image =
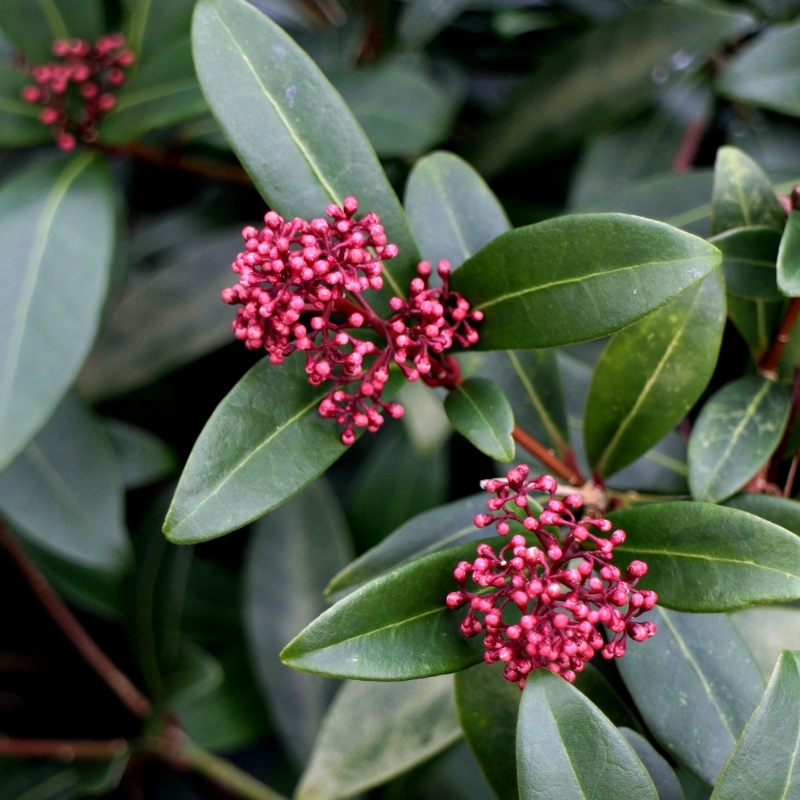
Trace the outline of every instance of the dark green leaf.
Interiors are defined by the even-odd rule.
[[[662,223],[620,214],[598,214],[561,217],[504,233],[472,257],[452,276],[452,286],[485,314],[478,346],[482,349],[519,348],[541,348],[597,338],[626,326],[663,305],[709,274],[720,262],[720,253],[706,242]]]
[[[707,278],[652,314],[615,335],[603,352],[595,368],[588,396],[584,429],[587,454],[594,473],[604,478],[636,460],[682,420],[703,392],[715,368],[725,323],[725,296],[721,273],[716,271]]]
[[[719,777],[712,795],[713,800],[737,800],[746,797],[780,800],[791,797],[796,791],[798,783],[797,764],[800,747],[800,652],[783,651],[760,704],[748,722],[731,756]]]
[[[628,728],[623,727],[619,731],[625,738],[647,770],[657,790],[659,800],[685,800],[684,794],[680,784],[669,764],[642,735]]]
[[[658,625],[657,635],[641,644],[631,643],[625,656],[617,662],[619,670],[648,727],[666,751],[704,781],[712,786],[749,716],[759,701],[764,688],[763,678],[747,647],[726,616],[677,613],[658,607],[644,616]]]
[[[739,149],[731,146],[723,146],[717,151],[712,199],[712,233],[717,234],[730,229],[748,226],[765,226],[783,230],[785,218],[781,205],[767,177],[755,161]]]
[[[649,800],[658,800],[655,788],[641,763],[630,746],[608,719],[574,687],[545,668],[530,673],[520,707],[517,734],[517,752],[519,795],[522,800],[615,800],[621,797]]]
[[[760,376],[746,376],[728,384],[714,394],[704,406],[694,425],[689,442],[689,484],[694,499],[709,502],[721,502],[742,487],[770,457],[781,439],[789,412],[789,400],[786,390],[775,382]]]
[[[717,89],[723,94],[734,99],[761,106],[792,116],[800,116],[800,60],[800,23],[780,28],[771,27],[743,47],[732,60],[717,81]]]
[[[233,571],[216,561],[200,557],[194,557],[191,562],[182,609],[181,632],[186,638],[205,647],[217,649],[228,646],[233,642],[244,642],[241,607],[241,592],[238,577]]]
[[[792,297],[800,296],[800,211],[791,210],[780,244],[777,260],[777,281],[782,294]]]
[[[713,789],[699,780],[683,767],[678,766],[675,771],[676,776],[681,784],[686,800],[709,800]]]
[[[94,764],[73,764],[35,759],[27,760],[3,758],[0,762],[0,800],[64,800],[91,795],[103,794],[112,790],[118,785],[127,763],[127,752],[106,763]]]
[[[445,409],[452,426],[481,451],[498,461],[507,462],[514,458],[515,446],[511,435],[514,428],[514,417],[510,404],[497,384],[487,378],[469,378],[448,394],[445,403]]]
[[[38,546],[83,568],[120,575],[129,565],[131,551],[124,525],[122,477],[112,448],[103,428],[83,407],[76,395],[67,394],[48,424],[0,476],[0,510],[21,534]]]
[[[755,226],[747,228],[731,229],[714,237],[711,241],[723,254],[722,269],[724,273],[727,291],[731,294],[748,300],[783,301],[783,296],[777,286],[776,262],[781,241],[781,233],[775,229],[762,226]]]
[[[429,769],[426,764],[419,768],[423,775],[423,784],[420,788],[422,797],[428,800],[438,800],[438,798],[455,797],[459,800],[498,800],[488,784],[475,758],[466,743],[462,740],[454,745],[445,753],[436,759],[436,764]],[[406,779],[413,779],[415,773],[407,773]],[[426,780],[426,773],[432,773]]]
[[[418,380],[405,382],[396,395],[396,400],[404,409],[402,424],[414,454],[418,459],[427,460],[436,453],[441,453],[445,461],[447,450],[442,450],[454,431],[444,410],[443,398],[433,388]],[[447,465],[442,463],[442,474],[447,473]]]
[[[704,612],[733,610],[755,604],[800,599],[800,538],[779,526],[738,509],[693,502],[645,505],[612,514],[614,522],[627,532],[627,540],[615,550],[625,562],[635,559],[645,560],[649,568],[641,586],[658,591],[660,604],[682,611]]]
[[[21,100],[21,91],[24,86],[31,83],[31,78],[22,71],[0,64],[0,147],[9,148],[33,145],[51,141],[52,135],[48,127],[42,124],[38,118],[41,108]]]
[[[755,359],[764,353],[772,341],[774,331],[781,317],[783,308],[783,302],[751,301],[728,294],[728,313],[734,325],[744,339]]]
[[[433,3],[422,0],[409,0],[404,9],[399,24],[399,36],[404,42],[414,46],[423,45],[435,37],[437,33],[447,26],[472,4],[470,0],[439,0]]]
[[[245,561],[244,592],[244,613],[249,645],[255,661],[257,679],[269,702],[273,718],[290,754],[299,767],[307,763],[321,720],[337,686],[333,681],[291,670],[280,662],[279,653],[288,642],[325,610],[323,591],[330,578],[352,558],[352,549],[344,519],[335,494],[323,479],[318,479],[293,498],[255,523]]]
[[[173,473],[177,465],[175,453],[165,443],[149,432],[130,424],[114,419],[104,419],[103,423],[117,458],[126,489],[134,489],[151,484]]]
[[[38,0],[4,0],[0,5],[0,27],[23,51],[26,57],[35,62],[47,62],[52,59],[51,46],[55,39],[84,38],[92,41],[102,33],[103,25],[102,3],[98,0],[52,0],[45,2]]]
[[[107,287],[114,246],[115,222],[114,190],[107,165],[93,153],[85,151],[71,157],[56,159],[28,170],[0,188],[0,239],[3,243],[0,259],[0,469],[7,465],[50,417],[80,368],[95,335]]]
[[[771,605],[745,609],[730,615],[731,620],[737,630],[748,645],[765,678],[769,678],[773,671],[783,649],[800,649],[800,608],[781,605]]]
[[[518,712],[522,695],[517,685],[504,679],[502,675],[503,664],[492,665],[480,664],[470,669],[459,672],[455,677],[456,704],[464,735],[483,772],[499,800],[518,800],[515,744]]]
[[[344,800],[382,783],[435,756],[462,736],[453,697],[453,681],[449,675],[419,681],[392,683],[348,682],[339,691],[323,723],[309,764],[294,795],[297,800]]]
[[[373,580],[338,602],[310,625],[283,650],[280,658],[295,669],[332,676],[374,680],[406,680],[457,671],[480,662],[482,648],[479,640],[464,638],[460,632],[460,614],[446,609],[443,598],[456,587],[452,572],[459,560],[473,556],[476,544],[470,543],[456,548],[434,553],[413,561]]]
[[[285,217],[300,216],[307,219],[322,216],[328,203],[341,203],[346,195],[356,195],[363,210],[379,213],[390,241],[399,246],[401,255],[384,266],[384,275],[391,291],[403,296],[419,257],[401,207],[367,139],[349,109],[308,56],[273,21],[244,0],[200,0],[195,11],[192,36],[197,70],[206,98],[224,132],[270,206]]]
[[[742,510],[780,526],[800,537],[800,504],[795,500],[763,494],[743,493],[730,498],[725,502],[726,506]]]
[[[148,62],[179,39],[189,37],[192,13],[196,0],[123,0],[128,12],[128,18],[126,28],[126,45],[138,55],[135,69]]]

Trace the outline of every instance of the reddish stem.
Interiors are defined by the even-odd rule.
[[[104,653],[61,599],[52,588],[47,580],[16,541],[7,527],[0,522],[0,546],[5,550],[52,619],[81,655],[117,696],[120,701],[131,713],[140,718],[147,718],[152,710],[151,703],[122,671]]]
[[[128,743],[123,739],[99,740],[59,740],[0,737],[0,757],[8,757],[53,759],[70,762],[74,760],[93,761],[107,761],[125,754],[128,749]]]
[[[768,351],[759,361],[759,372],[769,377],[774,377],[782,353],[790,338],[792,330],[800,312],[800,298],[793,298],[790,302],[773,341]]]
[[[570,484],[576,486],[585,482],[579,472],[557,457],[554,453],[525,431],[518,426],[515,426],[512,435],[515,440],[551,471]]]
[[[783,461],[785,454],[787,445],[794,428],[800,408],[800,366],[795,368],[792,390],[790,397],[791,404],[790,411],[782,438],[771,460],[767,478],[772,482],[776,481],[780,467]]]
[[[679,173],[688,171],[693,165],[699,151],[705,132],[705,123],[699,120],[695,120],[688,123],[686,128],[678,150],[674,158],[671,166],[672,172]]]

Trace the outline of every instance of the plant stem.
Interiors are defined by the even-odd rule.
[[[143,695],[133,683],[109,658],[100,648],[53,589],[45,577],[22,549],[6,526],[0,521],[0,545],[8,554],[28,584],[52,619],[81,655],[117,696],[120,701],[131,713],[140,718],[148,718],[152,709],[150,701]]]
[[[516,441],[542,463],[546,467],[571,485],[575,486],[582,485],[585,481],[578,471],[570,466],[555,455],[551,450],[547,448],[532,436],[518,426],[515,426],[512,435]]]
[[[671,167],[672,172],[677,173],[682,173],[688,171],[693,165],[701,145],[705,132],[706,127],[704,122],[696,120],[689,122],[685,130],[677,152],[673,160]]]
[[[125,754],[128,750],[128,743],[123,739],[99,740],[60,740],[19,738],[2,736],[0,740],[0,757],[38,758],[68,761],[78,760],[87,761],[107,761]]]
[[[777,480],[779,470],[784,458],[787,446],[792,434],[797,419],[798,411],[800,411],[800,365],[795,368],[793,383],[790,398],[791,405],[784,432],[779,444],[772,457],[768,473],[769,480],[773,482]]]
[[[790,497],[800,458],[800,451],[798,451],[792,459],[786,481],[784,487],[782,495],[785,499]]]
[[[793,298],[788,307],[781,322],[775,337],[767,353],[759,360],[759,372],[763,375],[774,378],[780,358],[785,347],[789,340],[792,330],[800,312],[800,298]]]

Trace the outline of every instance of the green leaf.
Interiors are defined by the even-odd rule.
[[[42,63],[52,60],[51,44],[55,38],[81,38],[94,41],[103,31],[103,13],[101,0],[9,0],[5,0],[0,6],[0,27],[31,61]]]
[[[677,51],[693,54],[690,66],[694,71],[723,44],[752,29],[754,21],[749,16],[696,7],[671,5],[653,7],[626,14],[577,38],[545,59],[520,88],[509,107],[484,134],[472,161],[483,175],[493,177],[515,162],[543,157],[576,144],[589,132],[615,127],[646,108],[663,88],[652,79],[654,72],[674,81],[682,72],[672,70],[670,59]]]
[[[682,614],[657,607],[643,617],[657,624],[659,630],[653,638],[639,645],[631,644],[625,656],[616,662],[622,677],[649,729],[667,752],[705,782],[712,786],[749,716],[759,701],[764,688],[763,678],[747,647],[725,615]]]
[[[725,285],[729,293],[748,300],[760,300],[776,302],[784,300],[778,288],[776,266],[781,238],[780,231],[760,225],[746,228],[731,229],[712,238],[712,242],[723,254],[722,268],[725,278]]]
[[[428,155],[417,161],[410,174],[406,186],[404,204],[411,230],[424,258],[435,265],[441,260],[448,260],[454,269],[495,238],[511,227],[504,210],[492,191],[476,171],[465,161],[452,153],[440,151]]]
[[[658,800],[655,787],[629,744],[607,718],[574,687],[546,669],[537,669],[529,675],[520,707],[517,735],[517,753],[519,792],[521,800],[614,800],[624,797]]]
[[[21,533],[36,545],[81,567],[120,575],[129,565],[131,551],[124,525],[122,477],[112,448],[102,427],[85,409],[75,394],[68,394],[48,424],[0,476],[0,510]]]
[[[439,0],[433,3],[422,0],[409,0],[404,9],[400,19],[398,32],[402,41],[412,46],[418,46],[426,44],[460,15],[467,8],[471,5],[470,0]]]
[[[775,382],[760,376],[747,376],[731,382],[715,393],[704,406],[694,425],[689,442],[689,484],[694,499],[709,502],[720,502],[741,488],[756,473],[772,454],[781,439],[789,412],[789,400],[786,390]]]
[[[384,264],[384,275],[391,291],[404,295],[419,257],[402,209],[366,137],[347,106],[309,57],[267,16],[243,0],[200,0],[195,11],[192,37],[197,72],[208,103],[229,141],[270,207],[288,219],[297,216],[309,219],[322,216],[328,203],[341,203],[346,195],[356,195],[362,211],[378,212],[390,240],[400,248],[400,257]]]
[[[568,215],[507,232],[483,248],[452,275],[451,286],[485,314],[478,345],[480,349],[541,348],[598,338],[621,328],[654,311],[708,275],[720,262],[720,253],[710,244],[662,223],[620,214]]]
[[[453,682],[449,675],[420,681],[392,683],[348,682],[339,691],[321,727],[309,765],[302,777],[294,796],[298,800],[344,800],[379,785],[436,755],[462,736],[453,698]]]
[[[218,649],[229,646],[233,642],[244,642],[242,618],[240,603],[242,593],[238,576],[231,570],[216,561],[200,557],[194,557],[191,562],[186,584],[181,620],[181,632],[184,637],[207,648]]]
[[[779,201],[767,177],[755,161],[739,149],[731,146],[723,146],[718,149],[715,164],[712,200],[712,233],[717,234],[730,229],[748,226],[765,226],[783,230],[785,216]]]
[[[484,774],[499,800],[518,800],[515,742],[518,714],[522,695],[517,685],[504,679],[502,675],[503,665],[480,664],[455,674],[455,694],[459,718],[464,735]]]
[[[582,671],[576,675],[576,679],[573,685],[578,689],[617,727],[624,726],[643,732],[643,728],[630,707],[599,669],[595,668],[591,663],[587,663]]]
[[[800,296],[800,212],[792,210],[789,215],[780,244],[777,259],[777,281],[779,289],[785,295],[791,297]]]
[[[70,800],[74,798],[111,792],[119,784],[127,763],[128,753],[126,752],[108,762],[97,764],[66,764],[62,762],[39,760],[27,760],[3,758],[0,762],[0,800]]]
[[[752,301],[728,294],[728,313],[731,320],[749,347],[752,355],[756,359],[763,354],[772,342],[773,334],[782,315],[784,302],[767,302],[762,300]]]
[[[595,368],[587,400],[584,433],[587,454],[594,473],[604,478],[636,460],[682,420],[703,392],[715,369],[726,318],[724,287],[721,274],[716,270],[710,276],[657,311],[615,335],[603,352]]]
[[[491,380],[484,378],[469,378],[448,394],[445,403],[445,409],[452,426],[481,451],[498,461],[507,462],[514,458],[515,448],[512,433],[515,423],[511,406],[499,386]]]
[[[169,446],[152,434],[136,426],[114,419],[103,419],[103,424],[117,458],[125,488],[129,490],[149,485],[173,473],[177,465],[176,455]]]
[[[653,504],[613,513],[612,518],[627,534],[627,540],[614,551],[627,561],[639,558],[648,564],[648,573],[642,580],[641,586],[657,591],[662,605],[682,611],[704,612],[733,610],[755,604],[800,599],[800,538],[787,530],[752,514],[737,509],[693,502]]]
[[[485,535],[483,530],[475,527],[473,521],[476,514],[483,512],[486,507],[487,495],[482,492],[463,499],[425,511],[409,520],[377,545],[349,564],[332,578],[325,591],[326,596],[334,599],[395,568],[433,552],[481,538]]]
[[[24,101],[20,97],[23,87],[31,83],[31,78],[21,71],[5,65],[0,64],[0,147],[13,148],[45,143],[52,140],[52,135],[48,127],[42,124],[38,118],[41,108]]]
[[[681,785],[669,764],[642,735],[628,728],[622,727],[620,732],[634,751],[647,770],[657,790],[659,800],[686,800]]]
[[[128,14],[126,27],[126,46],[137,54],[136,69],[145,64],[180,38],[187,38],[190,32],[192,13],[196,0],[124,0]]]
[[[679,765],[674,771],[682,787],[686,800],[709,800],[712,792],[712,788],[698,779],[683,767]]]
[[[783,800],[794,795],[798,782],[798,756],[800,752],[800,652],[783,651],[761,702],[748,722],[731,756],[719,777],[712,796],[716,800],[732,800],[745,797],[758,797],[767,800]]]
[[[473,556],[476,544],[470,543],[453,549],[437,552],[415,560],[373,580],[338,602],[302,631],[281,653],[282,661],[295,669],[324,675],[371,680],[406,680],[457,671],[479,662],[482,657],[482,645],[477,639],[466,639],[460,632],[460,613],[448,610],[443,602],[446,595],[456,587],[452,572],[459,560]]]
[[[725,501],[724,505],[745,511],[782,527],[800,536],[800,504],[795,500],[763,494],[744,493],[735,496]]]
[[[746,44],[737,53],[717,80],[716,87],[719,92],[728,97],[760,106],[792,116],[800,116],[800,85],[798,78],[800,67],[798,52],[800,45],[800,24],[778,27],[768,27],[763,33]]]
[[[771,675],[783,650],[800,648],[800,608],[770,605],[745,609],[730,615],[730,619],[750,649],[763,674],[767,679]]]
[[[352,548],[342,512],[335,494],[322,477],[277,509],[255,523],[245,560],[243,609],[249,646],[254,658],[257,679],[269,703],[273,719],[289,752],[299,767],[307,762],[322,718],[336,688],[333,681],[291,670],[280,662],[279,654],[284,645],[326,609],[323,591],[330,578],[352,558]]]
[[[46,422],[76,376],[94,338],[106,292],[114,246],[115,214],[114,190],[107,164],[93,153],[85,151],[68,158],[58,158],[24,172],[0,188],[0,239],[4,243],[0,257],[0,470],[10,462]]]

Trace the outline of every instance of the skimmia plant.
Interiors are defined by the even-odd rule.
[[[0,69],[0,146],[17,149],[0,195],[0,548],[78,654],[113,693],[123,720],[39,728],[14,716],[17,688],[0,694],[0,800],[62,800],[75,796],[190,797],[209,788],[177,776],[191,770],[232,795],[255,800],[344,800],[351,797],[476,800],[678,800],[794,797],[800,744],[800,507],[800,327],[800,150],[795,127],[767,136],[778,114],[800,117],[796,88],[785,75],[800,53],[800,24],[774,25],[800,8],[754,0],[752,10],[716,3],[550,3],[467,13],[420,0],[405,3],[398,20],[374,4],[224,0],[4,0],[0,7],[5,63]],[[470,159],[433,147],[462,83],[448,56],[488,13],[510,68],[519,36],[549,42],[494,121],[478,124],[466,113],[450,142]],[[544,185],[562,153],[581,143],[567,213],[531,208],[527,164],[538,159]],[[196,179],[166,217],[141,202],[142,162]],[[188,456],[181,470],[171,448],[139,428],[98,413],[127,418],[169,407],[156,428]],[[219,354],[196,365],[192,384],[164,375],[224,345]],[[30,655],[0,650],[0,672],[38,661]],[[742,148],[716,140],[725,125]]]

